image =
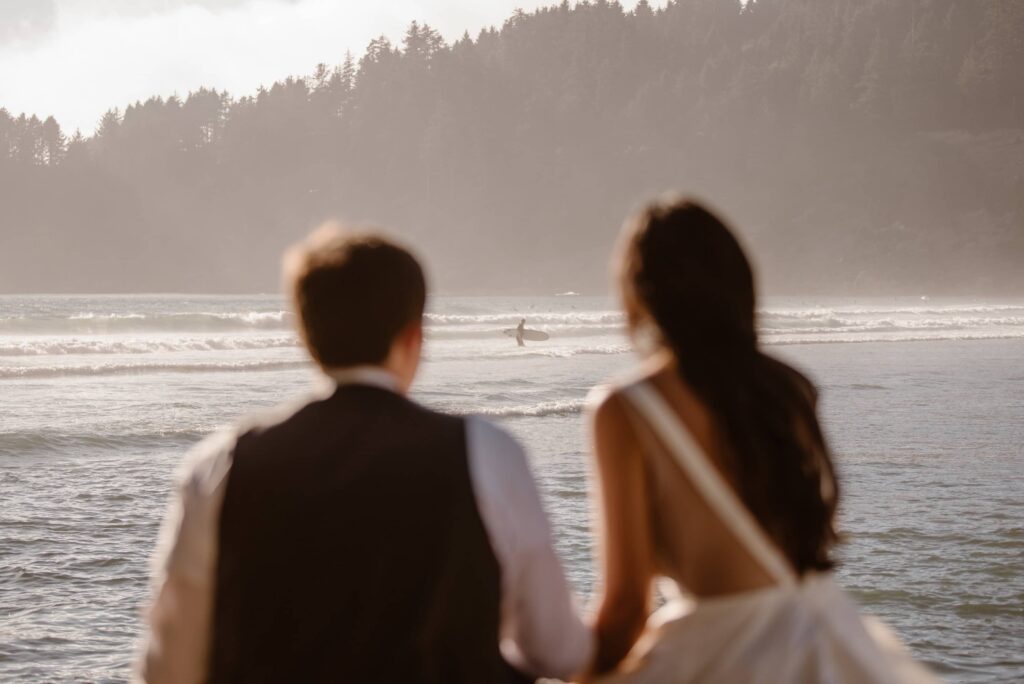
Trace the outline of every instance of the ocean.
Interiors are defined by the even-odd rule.
[[[127,680],[148,593],[148,561],[170,490],[172,473],[190,444],[248,412],[294,398],[319,381],[293,334],[291,316],[280,296],[0,296],[0,682],[114,682]],[[889,621],[919,657],[950,682],[1024,682],[1024,300],[790,299],[764,301],[758,324],[767,350],[795,364],[819,383],[824,426],[834,448],[843,485],[840,523],[845,535],[837,577],[867,609]],[[502,424],[526,444],[554,526],[556,544],[575,588],[586,597],[595,585],[586,490],[588,462],[583,406],[590,387],[629,368],[635,361],[613,300],[569,295],[553,297],[444,297],[430,301],[424,366],[414,396],[440,410],[485,414]],[[523,319],[552,338],[521,348],[499,332]]]

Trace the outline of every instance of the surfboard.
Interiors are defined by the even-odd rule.
[[[549,339],[549,335],[547,333],[537,330],[529,329],[525,329],[523,335],[523,339],[529,341],[545,341]],[[509,337],[515,338],[519,332],[517,328],[502,329],[503,334]]]

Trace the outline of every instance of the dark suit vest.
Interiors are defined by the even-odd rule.
[[[463,420],[431,412],[398,395],[369,386],[343,386],[328,399],[311,403],[279,422],[250,430],[237,440],[221,515],[210,674],[211,682],[389,682],[443,684],[499,682],[505,677],[498,647],[500,571],[477,508],[470,478]]]

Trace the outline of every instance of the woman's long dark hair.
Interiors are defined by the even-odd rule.
[[[681,378],[710,411],[727,459],[727,466],[744,502],[800,573],[831,568],[830,550],[837,538],[833,522],[839,493],[833,466],[816,414],[816,392],[811,382],[796,370],[760,352],[755,325],[755,291],[752,270],[736,238],[717,217],[694,201],[652,204],[638,216],[627,235],[622,264],[622,286],[629,311],[652,318],[664,343],[674,354]]]

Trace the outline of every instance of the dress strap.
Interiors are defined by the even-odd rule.
[[[739,542],[779,585],[793,585],[796,580],[791,566],[729,484],[714,467],[682,421],[676,416],[660,393],[647,380],[626,385],[622,392],[660,438],[696,489],[701,493],[711,508],[734,534]]]

